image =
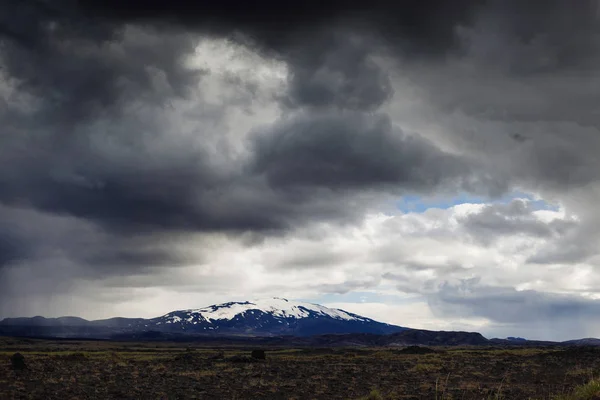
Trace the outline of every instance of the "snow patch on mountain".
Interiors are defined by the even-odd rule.
[[[256,312],[260,312],[281,318],[288,318],[299,319],[311,317],[330,317],[338,320],[355,321],[369,321],[371,320],[339,309],[334,309],[311,303],[306,302],[292,301],[282,298],[276,297],[243,302],[233,302],[196,309],[191,309],[178,311],[167,314],[160,318],[165,320],[166,323],[179,322],[183,319],[190,323],[196,323],[198,319],[211,323],[218,320],[232,320],[237,316],[250,315]]]

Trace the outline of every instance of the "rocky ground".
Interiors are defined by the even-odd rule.
[[[165,343],[134,343],[53,341],[0,338],[0,399],[359,399],[376,389],[387,399],[550,399],[557,395],[570,392],[574,386],[587,382],[600,372],[600,348],[480,348],[435,348],[430,351],[373,348],[363,349],[266,349],[266,360],[252,359],[250,348],[207,348]],[[11,358],[17,351],[24,356],[25,369],[13,368]]]

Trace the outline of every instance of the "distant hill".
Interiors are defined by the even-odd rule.
[[[310,347],[376,347],[380,346],[391,347],[422,346],[448,346],[491,345],[490,341],[478,333],[469,332],[433,331],[406,329],[399,332],[385,335],[364,333],[338,334],[333,334],[309,336],[214,336],[152,331],[148,332],[116,335],[111,339],[125,341],[164,341],[187,342],[200,342],[215,345],[234,345],[239,344],[250,345]]]
[[[585,338],[581,339],[571,340],[563,342],[563,343],[568,345],[587,346],[600,346],[600,339],[594,338]]]

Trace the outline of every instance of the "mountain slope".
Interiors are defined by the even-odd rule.
[[[315,304],[278,298],[271,298],[249,302],[232,302],[200,308],[176,311],[151,319],[129,318],[114,318],[103,320],[90,321],[75,317],[47,318],[40,317],[26,318],[8,318],[0,321],[0,334],[67,337],[109,337],[113,335],[146,332],[162,332],[184,334],[257,336],[279,336],[283,335],[306,336],[325,334],[369,333],[376,334],[388,334],[402,331],[406,328],[383,323],[338,309],[334,309]]]
[[[151,320],[153,329],[161,331],[180,332],[234,334],[267,336],[274,335],[285,335],[306,336],[329,333],[369,333],[384,334],[398,332],[406,328],[383,323],[338,309],[334,309],[315,304],[288,300],[281,298],[271,298],[253,301],[224,303],[203,308],[175,311]]]

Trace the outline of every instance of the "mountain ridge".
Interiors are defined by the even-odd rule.
[[[105,336],[111,334],[152,331],[175,333],[234,335],[277,336],[283,335],[308,336],[323,334],[365,333],[384,334],[399,332],[407,328],[376,321],[372,319],[342,310],[311,303],[296,301],[276,297],[249,301],[221,303],[197,309],[176,310],[151,319],[118,317],[99,320],[88,320],[77,317],[44,318],[39,316],[30,318],[6,318],[0,321],[0,333],[8,331],[19,332],[19,329],[30,333],[44,329],[51,335],[69,336],[76,335],[90,335]]]
[[[250,301],[238,301],[174,311],[150,319],[117,317],[95,320],[88,320],[74,316],[47,318],[41,316],[0,319],[0,336],[10,336],[67,339],[77,339],[175,341],[193,341],[224,344],[229,343],[298,346],[400,346],[413,345],[442,346],[468,345],[481,346],[600,346],[600,339],[588,338],[569,340],[563,342],[531,340],[518,337],[496,338],[488,339],[477,332],[423,330],[388,324],[349,312],[316,304],[275,297]]]

